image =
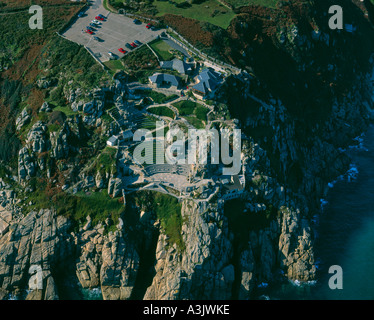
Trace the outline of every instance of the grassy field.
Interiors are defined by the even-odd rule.
[[[172,4],[167,1],[159,1],[155,0],[153,4],[159,12],[156,16],[161,16],[168,13],[177,15],[181,15],[187,18],[195,19],[201,21],[206,21],[210,23],[226,29],[229,25],[231,21],[236,15],[232,10],[224,6],[215,0],[208,0],[200,4],[194,4],[189,7],[185,8],[179,8]]]
[[[272,8],[276,8],[277,4],[278,4],[279,0],[226,0],[227,2],[236,8],[238,8],[242,6],[255,5],[257,5]]]
[[[204,129],[205,127],[205,126],[202,120],[199,119],[194,116],[186,116],[185,119],[192,125],[197,129]]]
[[[140,122],[139,128],[143,129],[152,130],[156,129],[156,122],[159,121],[157,118],[147,115],[146,115],[141,123]]]
[[[57,214],[66,216],[72,219],[77,224],[85,223],[87,215],[90,216],[94,225],[101,221],[103,221],[107,218],[111,218],[116,225],[118,223],[118,219],[125,209],[125,206],[117,199],[110,198],[106,190],[89,193],[80,192],[75,195],[72,195],[62,192],[56,194],[48,192],[51,186],[50,186],[43,181],[33,178],[31,183],[38,187],[35,192],[28,194],[27,203],[31,201],[34,204],[26,206],[28,213],[30,210],[49,209],[54,208],[57,210]]]
[[[75,205],[75,211],[65,213],[72,216],[75,221],[85,221],[86,216],[90,215],[95,226],[98,222],[103,221],[107,218],[111,218],[113,220],[114,224],[118,224],[118,219],[125,210],[125,206],[116,199],[110,198],[105,189],[104,191],[96,192],[87,195],[83,193],[77,194],[77,197],[71,196],[63,196],[72,201],[72,205],[76,204]]]
[[[125,68],[122,62],[123,61],[119,59],[117,60],[110,60],[103,63],[113,74],[117,72],[118,71],[125,70]]]
[[[197,119],[204,121],[206,121],[206,116],[209,111],[207,108],[199,104],[192,101],[183,100],[176,103],[173,105],[179,110],[179,114],[182,116],[191,115],[195,115]]]
[[[169,241],[172,243],[176,243],[179,249],[182,250],[184,249],[184,245],[181,233],[182,225],[181,209],[181,205],[176,198],[166,195],[160,193],[156,193],[155,196],[155,208],[157,217],[161,220],[161,224],[166,233],[169,237]]]
[[[121,0],[103,0],[103,7],[107,10],[113,12],[117,12],[117,10],[124,8],[123,1]]]
[[[174,57],[175,56],[168,51],[172,50],[172,49],[165,41],[161,40],[156,40],[150,43],[149,42],[150,47],[154,50],[161,60],[165,61],[172,60]]]
[[[68,106],[58,106],[53,109],[55,111],[59,111],[63,112],[66,116],[73,116],[77,114],[77,112],[75,112]]]
[[[96,169],[99,170],[103,169],[103,171],[109,172],[111,169],[112,165],[114,165],[116,161],[115,154],[116,156],[117,149],[109,147],[105,147],[104,149],[99,156],[96,163]]]
[[[173,119],[175,115],[173,111],[169,108],[164,106],[159,106],[161,107],[156,107],[150,108],[149,107],[148,112],[161,116],[165,116]]]
[[[172,95],[166,96],[165,94],[155,91],[152,90],[152,91],[141,92],[141,94],[145,95],[153,100],[153,102],[159,104],[163,104],[174,99],[178,98],[178,96],[174,94]]]
[[[123,0],[106,0],[103,2],[108,2],[110,6],[111,5],[113,8],[117,9],[125,7],[123,5]]]
[[[159,64],[155,56],[150,49],[146,46],[141,46],[140,48],[125,55],[122,59],[126,70],[130,76],[142,83],[148,83],[148,77],[152,75],[157,68],[158,68]]]

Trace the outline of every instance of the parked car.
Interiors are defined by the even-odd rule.
[[[128,43],[125,44],[125,45],[128,49],[132,50],[134,48]]]
[[[104,21],[104,18],[99,16],[96,16],[95,19],[97,20]]]
[[[125,54],[128,52],[122,48],[119,48],[118,51],[124,54]]]
[[[103,14],[98,14],[98,16],[105,19],[107,17],[103,15],[101,15]]]
[[[86,29],[94,32],[96,30],[91,27],[91,26],[87,26]]]
[[[101,41],[101,39],[99,37],[95,36],[92,38],[97,41]]]
[[[94,33],[94,32],[88,29],[87,28],[85,32],[91,35],[95,34]]]
[[[97,25],[101,25],[103,23],[97,20],[92,20],[92,24],[93,23]]]
[[[97,27],[94,23],[90,23],[89,26],[94,28]]]
[[[82,12],[81,11],[78,15],[79,18],[84,16],[84,13]]]
[[[134,48],[136,48],[138,46],[134,43],[130,43],[130,45]]]
[[[139,24],[142,22],[140,20],[136,19],[134,19],[133,22],[135,24]]]
[[[151,28],[151,23],[148,23],[146,26],[147,29]]]
[[[134,43],[138,45],[138,46],[142,44],[140,41],[136,40],[134,40]]]

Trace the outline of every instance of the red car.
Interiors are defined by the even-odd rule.
[[[148,23],[146,26],[147,30],[148,29],[151,27],[151,23]]]
[[[128,52],[122,48],[121,48],[117,50],[120,50],[118,51],[124,54]]]
[[[134,42],[129,44],[134,48],[138,47],[137,46]]]
[[[95,19],[97,20],[104,21],[104,18],[99,16],[96,16]]]
[[[87,29],[85,32],[91,35],[95,34],[94,33],[93,31]]]

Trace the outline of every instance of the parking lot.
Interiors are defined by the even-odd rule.
[[[115,14],[108,11],[102,6],[102,0],[96,0],[86,11],[84,15],[76,20],[70,28],[63,34],[66,38],[79,44],[84,45],[90,49],[100,61],[104,62],[110,60],[109,52],[111,52],[119,58],[125,56],[117,50],[121,47],[128,52],[132,51],[125,46],[126,43],[131,43],[135,40],[137,40],[144,44],[156,38],[164,30],[159,30],[153,31],[146,28],[146,23],[136,24],[133,23],[133,19],[120,14]],[[86,28],[99,13],[106,17],[105,21],[100,21],[101,25],[95,29],[93,36],[85,32]],[[94,40],[94,37],[98,37],[100,41]]]

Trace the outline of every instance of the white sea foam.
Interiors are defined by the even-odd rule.
[[[328,201],[322,198],[320,200],[320,206],[322,213],[324,209],[324,208],[328,203]]]
[[[352,182],[352,181],[356,180],[359,173],[357,166],[355,164],[352,164],[351,163],[350,168],[347,172],[347,174],[346,172],[348,182]]]
[[[350,149],[354,149],[364,151],[369,151],[364,145],[364,141],[365,133],[362,133],[361,135],[353,139],[356,143],[357,144],[347,147]]]
[[[317,280],[308,281],[306,282],[302,282],[298,280],[289,280],[290,283],[295,286],[299,287],[308,286],[312,286],[316,285],[317,281]]]
[[[88,297],[86,298],[94,300],[101,298],[102,297],[102,293],[100,288],[95,288],[91,289],[82,289],[83,293]]]

